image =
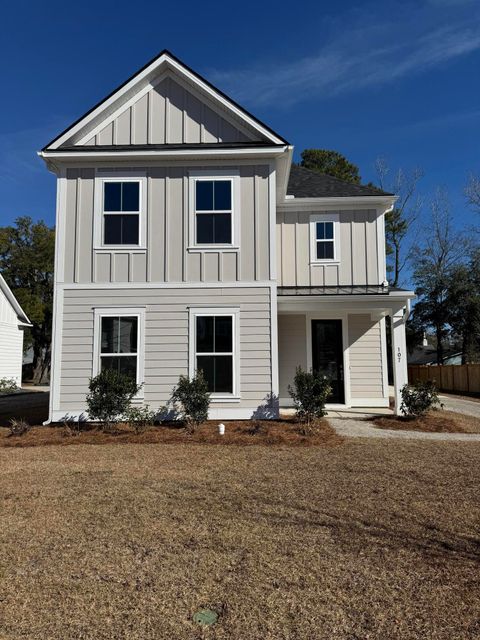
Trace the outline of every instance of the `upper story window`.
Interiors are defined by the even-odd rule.
[[[104,245],[138,245],[139,241],[140,205],[140,183],[136,181],[122,182],[114,182],[104,181],[103,206],[103,219]]]
[[[310,221],[311,247],[311,263],[338,262],[340,257],[339,240],[339,220],[338,213],[326,213],[312,215]]]
[[[145,173],[135,171],[121,172],[105,172],[98,170],[95,185],[95,248],[115,248],[144,247],[146,222],[145,218],[146,208],[146,182]]]
[[[196,244],[232,244],[232,180],[218,180],[196,180],[195,189],[195,212],[196,234]]]
[[[334,259],[335,255],[334,228],[334,223],[330,221],[321,222],[319,220],[316,224],[316,260],[330,259]]]
[[[216,250],[224,248],[229,250],[238,249],[239,233],[239,199],[240,195],[238,170],[221,170],[213,169],[212,171],[204,170],[190,170],[190,215],[189,250]]]

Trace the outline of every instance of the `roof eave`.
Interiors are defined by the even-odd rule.
[[[339,196],[317,197],[302,198],[296,197],[278,203],[278,208],[285,210],[313,209],[319,207],[342,205],[371,205],[391,207],[399,197],[394,195],[356,195],[354,196]]]

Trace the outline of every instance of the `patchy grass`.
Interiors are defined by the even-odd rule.
[[[4,640],[114,640],[285,639],[372,640],[471,640],[479,638],[479,584],[480,516],[478,497],[480,443],[455,443],[360,441],[347,440],[339,447],[188,446],[184,444],[158,445],[39,447],[0,450],[0,637]],[[220,617],[214,626],[203,630],[191,618],[201,608],[213,609]]]
[[[336,433],[326,420],[321,420],[311,436],[302,434],[301,426],[290,420],[266,421],[251,421],[224,421],[226,429],[224,437],[218,434],[218,425],[220,421],[212,421],[200,426],[194,434],[188,434],[180,424],[164,424],[146,429],[143,433],[137,434],[126,425],[118,425],[113,432],[105,432],[95,427],[84,425],[79,433],[74,433],[71,428],[61,425],[47,427],[41,426],[34,427],[22,436],[10,436],[8,429],[0,429],[0,447],[23,447],[53,445],[103,444],[192,443],[203,443],[225,445],[278,445],[301,446],[335,446],[343,442],[343,438]]]
[[[474,417],[447,410],[434,410],[423,416],[414,419],[391,415],[378,417],[373,419],[368,419],[378,427],[383,429],[404,430],[419,431],[439,433],[480,433],[480,420]]]

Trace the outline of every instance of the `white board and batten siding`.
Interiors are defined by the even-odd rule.
[[[23,345],[24,328],[29,325],[29,321],[0,274],[0,378],[13,379],[19,387],[21,385],[22,377]]]
[[[374,209],[358,210],[342,210],[323,212],[338,215],[340,235],[340,260],[336,263],[315,263],[311,256],[310,222],[313,212],[295,211],[277,211],[277,267],[279,286],[294,286],[298,287],[372,285],[380,285],[384,279],[384,262],[383,217]]]
[[[221,112],[217,106],[185,85],[179,78],[165,77],[132,103],[120,110],[118,114],[113,114],[109,122],[95,134],[82,141],[85,146],[112,145],[182,144],[216,143],[221,142],[234,143],[258,140],[259,136],[232,119],[231,115]]]
[[[171,282],[246,282],[267,281],[271,279],[269,224],[271,189],[268,164],[238,166],[240,211],[235,211],[233,216],[239,216],[237,248],[204,251],[191,247],[189,218],[191,211],[189,200],[189,172],[201,170],[214,175],[216,169],[225,169],[217,166],[151,167],[145,170],[147,186],[145,219],[141,220],[145,227],[146,247],[124,250],[95,246],[95,187],[95,169],[67,169],[65,215],[64,281],[72,283],[114,283]],[[129,168],[117,169],[118,176],[129,172]]]

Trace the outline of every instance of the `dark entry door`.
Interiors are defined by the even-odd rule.
[[[313,369],[323,374],[329,378],[332,389],[332,394],[327,401],[330,403],[337,403],[341,404],[345,403],[344,388],[343,353],[342,320],[312,320],[312,363]]]

